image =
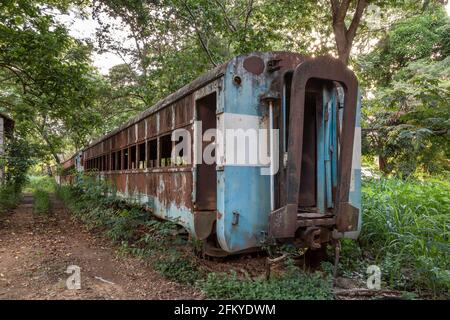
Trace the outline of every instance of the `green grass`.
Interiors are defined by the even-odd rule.
[[[45,215],[49,214],[50,210],[50,203],[49,194],[47,191],[38,189],[33,194],[34,203],[33,204],[33,208],[34,212],[38,214]]]
[[[47,192],[48,193],[52,193],[56,190],[54,178],[47,175],[43,176],[29,176],[28,179],[27,183],[24,188],[23,191],[27,193],[33,193],[37,190],[42,190]]]
[[[368,264],[361,259],[362,254],[371,263],[380,265],[384,282],[388,286],[396,289],[421,292],[431,291],[436,295],[444,295],[450,292],[450,245],[449,241],[450,221],[450,183],[443,180],[432,179],[420,180],[404,180],[392,178],[381,178],[383,179],[364,180],[363,185],[363,229],[359,240],[360,248],[353,242],[344,242],[342,270],[352,270],[363,272],[362,268]]]
[[[163,252],[165,253],[154,263],[154,269],[160,273],[167,278],[176,282],[190,284],[194,284],[203,277],[203,273],[200,269],[195,260],[190,256],[184,255],[175,249],[173,248]]]
[[[240,300],[251,299],[266,300],[270,299],[279,300],[328,300],[333,298],[332,291],[332,279],[330,274],[317,272],[313,273],[304,272],[298,268],[292,265],[288,265],[287,271],[283,274],[274,276],[269,279],[240,279],[234,271],[230,275],[223,273],[209,273],[206,279],[198,282],[198,285],[201,289],[209,298],[216,299],[235,299]]]

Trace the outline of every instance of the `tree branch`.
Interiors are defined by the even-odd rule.
[[[186,2],[184,1],[183,3],[185,7],[192,19],[194,23],[193,24],[195,30],[200,42],[202,47],[206,53],[208,57],[208,58],[215,68],[217,65],[217,64],[214,60],[211,53],[204,40],[201,34],[196,25],[195,21],[195,17],[193,13],[190,9]]]
[[[237,30],[236,28],[229,18],[225,7],[221,1],[219,0],[214,0],[214,1],[221,9],[224,15],[224,19],[225,19],[227,25],[232,32],[236,32]]]
[[[357,29],[360,24],[362,16],[366,7],[368,6],[367,0],[359,0],[351,23],[346,33],[347,43],[351,44],[356,34]]]

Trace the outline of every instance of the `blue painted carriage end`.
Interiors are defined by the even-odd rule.
[[[217,201],[218,217],[216,227],[218,240],[222,248],[229,252],[234,252],[260,246],[265,239],[268,228],[268,223],[270,211],[270,177],[261,175],[261,166],[256,165],[252,166],[248,165],[237,166],[227,163],[226,158],[222,170],[217,171]],[[261,95],[267,92],[270,84],[273,79],[264,74],[260,76],[249,73],[242,67],[243,57],[237,57],[228,66],[224,75],[223,88],[224,97],[223,104],[223,109],[218,112],[218,116],[224,118],[223,125],[224,129],[237,127],[230,119],[239,119],[239,114],[244,119],[258,118],[259,126],[252,127],[261,128],[261,124],[268,116],[268,107],[261,102]],[[360,216],[358,224],[358,231],[345,233],[343,237],[356,238],[359,234],[362,222],[361,211],[361,167],[360,163],[361,141],[360,117],[361,113],[360,95],[358,96],[357,115],[355,133],[355,142],[352,167],[352,187],[349,195],[351,204],[360,209]],[[337,159],[331,159],[330,167],[333,184],[336,183],[337,176],[336,171]],[[236,85],[233,81],[234,76],[239,76],[242,84]],[[264,59],[266,64],[270,56],[264,54],[259,57]],[[331,140],[335,139],[335,135],[331,134]],[[331,130],[335,129],[334,123]],[[246,124],[240,124],[245,128]]]
[[[231,165],[225,160],[223,170],[217,172],[217,203],[218,209],[217,232],[218,240],[222,248],[230,252],[235,252],[249,248],[261,246],[264,235],[268,228],[268,218],[270,211],[270,177],[266,175],[261,175],[261,165]],[[249,120],[256,125],[252,129],[261,129],[261,121],[268,118],[268,107],[261,102],[261,95],[266,93],[272,80],[265,72],[258,76],[243,69],[243,60],[248,56],[239,56],[229,63],[224,76],[224,107],[222,116],[224,119],[223,128],[235,128],[240,126],[232,121],[242,116],[244,121]],[[265,63],[271,58],[271,54],[259,54]],[[242,80],[240,85],[236,85],[233,80],[235,76],[239,76]],[[242,123],[242,128],[246,128],[248,123]]]

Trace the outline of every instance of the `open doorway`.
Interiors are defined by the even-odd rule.
[[[334,91],[334,86],[331,81],[313,78],[307,82],[305,90],[305,95],[303,119],[303,136],[302,141],[301,168],[298,199],[298,213],[311,213],[326,214],[333,205],[333,192],[332,187],[336,182],[335,172],[336,166],[331,164],[336,162],[337,155],[336,144],[336,106],[333,97]],[[286,106],[284,120],[286,127],[284,135],[284,144],[287,146],[289,125],[290,105],[290,90],[285,91]],[[287,79],[286,85],[288,84],[291,79]]]
[[[316,110],[320,103],[320,98],[317,92],[306,91],[305,100],[304,121],[303,138],[301,174],[298,205],[300,210],[315,211],[317,203],[317,190],[316,186],[317,166],[317,123]]]
[[[202,160],[200,164],[197,165],[197,174],[196,207],[196,211],[215,211],[217,208],[217,184],[216,163],[207,164]],[[197,121],[201,121],[202,135],[209,129],[217,129],[216,114],[217,103],[216,100],[216,93],[214,92],[196,101]],[[205,147],[212,142],[204,142],[202,138],[202,142],[198,144],[202,149],[202,156]]]

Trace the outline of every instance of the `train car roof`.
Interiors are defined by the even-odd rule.
[[[163,108],[190,94],[209,83],[223,76],[227,66],[231,62],[236,59],[236,58],[264,54],[261,52],[255,52],[245,55],[240,55],[235,57],[207,72],[197,78],[168,96],[142,112],[117,128],[96,139],[80,151],[84,151],[94,146],[112,136],[154,113]],[[268,52],[268,54],[282,54],[300,56],[298,53],[279,51],[274,52]],[[73,158],[73,156],[67,160],[68,161]]]

